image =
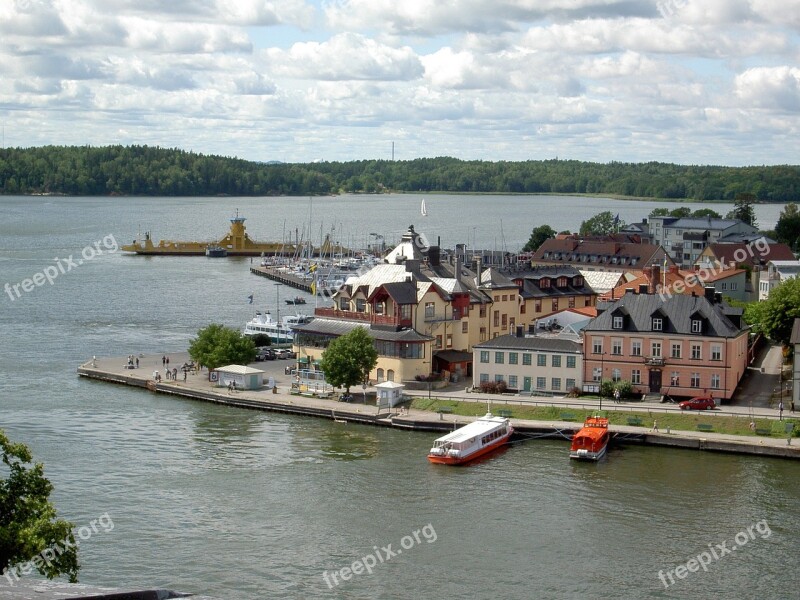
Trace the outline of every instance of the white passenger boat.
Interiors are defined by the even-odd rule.
[[[434,463],[454,465],[461,464],[475,459],[507,443],[514,431],[509,419],[501,417],[495,417],[488,411],[485,416],[436,440],[428,455],[428,460]]]
[[[279,322],[273,319],[269,311],[263,312],[257,312],[254,318],[246,324],[242,334],[250,336],[260,334],[264,334],[269,335],[273,343],[278,344],[292,343],[294,338],[293,326],[309,323],[314,317],[300,314],[286,316]]]

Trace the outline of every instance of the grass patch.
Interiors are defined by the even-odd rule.
[[[628,419],[641,419],[642,428],[651,429],[655,420],[661,432],[665,432],[667,427],[675,431],[697,431],[700,423],[712,423],[714,433],[748,436],[755,437],[756,433],[750,427],[750,418],[746,416],[727,416],[717,415],[710,411],[664,413],[645,410],[635,411],[616,411],[612,409],[606,410],[610,425],[628,425]],[[549,421],[562,421],[562,414],[567,413],[574,415],[576,423],[582,423],[586,418],[598,410],[579,409],[566,406],[535,406],[513,405],[513,418],[518,419]],[[483,416],[487,410],[487,403],[438,399],[416,398],[411,403],[412,408],[435,412],[442,406],[451,407],[453,415],[464,416]],[[773,419],[754,418],[756,430],[770,430],[772,438],[786,437],[785,433],[777,434],[773,424],[777,422]],[[781,433],[786,422],[795,422],[793,436],[800,437],[796,420],[785,420],[781,422]],[[504,405],[494,402],[492,407],[495,413]]]

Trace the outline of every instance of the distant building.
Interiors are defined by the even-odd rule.
[[[583,270],[624,273],[631,271],[640,271],[653,264],[661,265],[664,261],[666,253],[660,246],[646,243],[638,243],[630,241],[619,241],[613,238],[593,238],[572,235],[568,237],[547,240],[535,252],[531,262],[532,266],[570,266]],[[667,264],[673,264],[672,258],[667,257]]]
[[[630,381],[638,393],[668,394],[674,396],[694,396],[710,394],[719,399],[730,399],[747,366],[749,329],[741,320],[742,310],[729,307],[710,287],[702,295],[674,295],[664,299],[657,294],[628,292],[619,299],[598,305],[599,316],[583,328],[584,344],[584,385],[609,379]]]
[[[767,300],[772,290],[786,280],[800,275],[800,261],[796,260],[771,260],[767,262],[766,268],[759,272],[759,300]]]
[[[672,265],[665,271],[654,265],[644,271],[641,276],[627,281],[601,296],[603,300],[611,300],[622,297],[628,290],[640,293],[658,294],[663,297],[676,294],[703,295],[708,287],[713,287],[715,292],[720,292],[724,296],[737,300],[747,300],[747,286],[746,271],[742,269],[720,267],[705,269],[696,268],[691,270],[680,270],[677,265]]]
[[[661,216],[650,218],[650,233],[653,243],[664,247],[672,260],[683,268],[690,268],[709,244],[719,243],[720,239],[740,234],[758,237],[758,229],[736,219],[723,219],[708,217],[677,217]]]
[[[709,271],[716,271],[722,268],[735,268],[744,269],[748,272],[743,300],[750,301],[758,299],[760,283],[760,272],[766,268],[767,262],[771,260],[788,261],[794,261],[796,257],[788,245],[780,243],[771,243],[763,236],[747,242],[724,243],[710,244],[700,255],[695,263],[695,267]]]

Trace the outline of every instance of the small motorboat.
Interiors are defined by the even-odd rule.
[[[570,458],[581,460],[586,460],[595,461],[599,460],[605,455],[610,438],[608,427],[608,418],[597,415],[588,416],[581,430],[573,436],[570,452]]]
[[[306,299],[302,297],[298,296],[292,299],[286,299],[285,302],[289,305],[305,305],[306,303]]]

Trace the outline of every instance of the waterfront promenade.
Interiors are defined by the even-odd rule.
[[[336,397],[326,398],[291,393],[291,375],[285,374],[285,367],[294,364],[288,361],[272,361],[250,365],[265,371],[265,377],[274,377],[275,388],[232,392],[209,381],[207,370],[187,374],[185,382],[180,367],[189,360],[188,353],[169,353],[170,367],[179,369],[177,381],[165,379],[161,355],[139,355],[139,368],[127,369],[127,357],[106,357],[90,359],[78,367],[78,375],[96,380],[144,388],[151,391],[236,407],[326,418],[332,420],[423,431],[449,431],[472,420],[484,412],[486,406],[495,412],[518,405],[544,404],[566,408],[598,408],[597,402],[565,398],[534,399],[517,396],[489,396],[465,391],[464,387],[436,391],[436,397],[480,403],[475,417],[437,413],[415,409],[378,407],[364,404],[337,402]],[[631,443],[793,458],[800,458],[800,440],[789,445],[786,438],[729,435],[705,431],[650,431],[651,422],[638,426],[611,425],[610,430],[619,438]],[[522,437],[545,437],[567,439],[582,426],[578,422],[512,419],[515,428]],[[604,409],[652,413],[656,420],[659,413],[679,411],[678,406],[647,403],[614,404],[609,400]],[[775,411],[768,409],[754,409],[752,416],[777,418]],[[747,416],[752,413],[741,407],[725,407],[725,413]],[[710,421],[723,410],[704,413]],[[161,373],[162,381],[156,382],[153,377],[155,369]],[[408,392],[408,396],[428,396],[426,392]]]

